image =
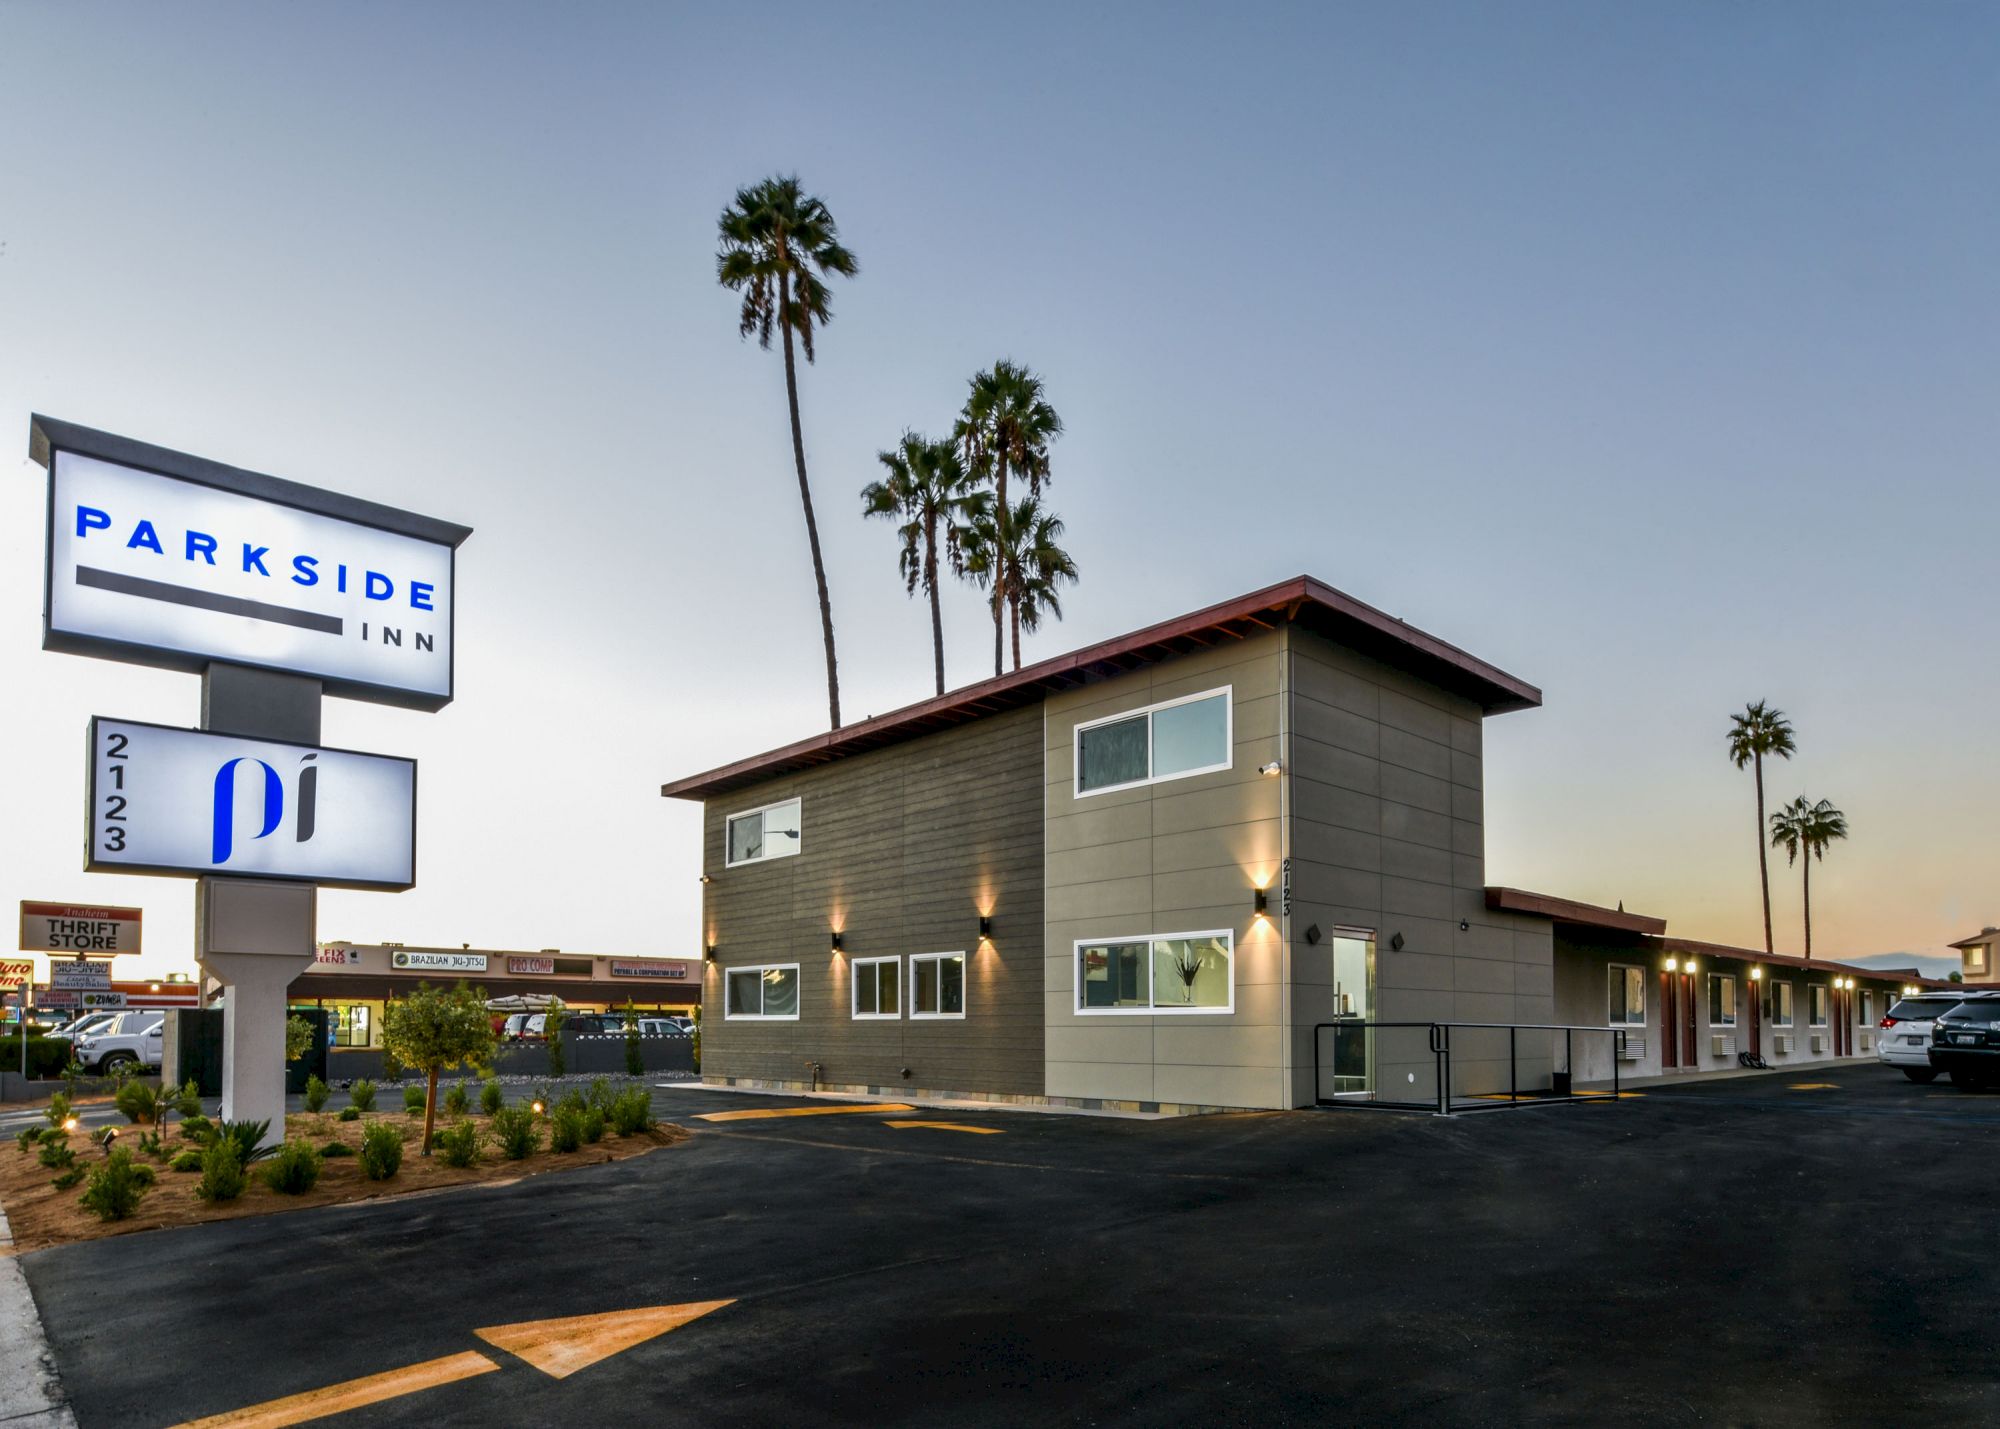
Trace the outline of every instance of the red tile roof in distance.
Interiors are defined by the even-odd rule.
[[[1487,715],[1539,707],[1541,690],[1467,653],[1312,578],[1303,576],[897,710],[661,786],[664,797],[701,799],[1042,700],[1046,694],[1108,678],[1175,656],[1247,638],[1292,622],[1476,702]]]

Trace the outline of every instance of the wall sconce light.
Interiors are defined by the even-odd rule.
[[[991,939],[993,921],[991,915],[981,915],[978,921],[978,936],[982,941]]]
[[[1458,925],[1459,931],[1464,932],[1469,932],[1469,920],[1462,918]]]
[[[1274,776],[1282,773],[1282,764],[1278,761],[1274,760],[1260,766],[1258,772],[1265,776]]]
[[[1689,957],[1685,962],[1684,967],[1685,972],[1692,974],[1696,971],[1696,961],[1693,957]]]
[[[712,876],[704,873],[699,876],[700,885],[707,885],[713,882]]]
[[[705,957],[705,961],[711,962],[715,961],[717,952],[717,944],[710,942],[705,945],[704,953]]]
[[[1670,974],[1678,970],[1678,960],[1673,957],[1669,957],[1663,962],[1664,970]]]
[[[1268,894],[1265,888],[1255,888],[1253,901],[1254,915],[1259,917],[1266,916],[1268,912]]]
[[[1318,925],[1315,923],[1308,926],[1304,933],[1305,939],[1309,945],[1316,946],[1320,941],[1322,934]]]
[[[844,944],[843,934],[839,931],[834,931],[831,935],[831,952],[838,952],[842,951]]]
[[[1392,935],[1389,941],[1389,945],[1392,950],[1400,952],[1405,947],[1405,940],[1403,934],[1399,931]]]
[[[1762,981],[1764,968],[1760,965],[1754,965],[1750,971],[1749,976],[1752,981]]]

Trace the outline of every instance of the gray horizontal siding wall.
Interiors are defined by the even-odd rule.
[[[1043,1094],[1042,940],[1043,870],[1041,708],[1035,705],[707,801],[704,823],[705,933],[719,951],[704,978],[702,1071],[707,1076],[797,1083],[817,1061],[828,1085],[919,1088],[1030,1096]],[[799,1021],[748,1022],[724,1018],[722,971],[733,966],[796,962],[800,968],[801,1005]],[[728,815],[796,796],[802,799],[801,854],[735,868],[724,866],[724,825]],[[967,956],[967,1012],[964,1020],[910,1020],[909,954],[963,951]],[[904,1015],[894,1021],[852,1019],[851,961],[890,956],[900,958]],[[992,912],[995,936],[982,948],[977,930],[982,909]],[[842,955],[830,954],[830,934],[838,926],[844,938]]]

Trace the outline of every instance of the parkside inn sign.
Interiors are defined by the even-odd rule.
[[[49,468],[44,647],[196,671],[216,660],[317,677],[329,693],[437,710],[452,699],[454,558],[465,528],[40,417],[33,426],[34,455]]]

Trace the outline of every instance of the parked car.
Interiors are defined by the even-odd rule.
[[[66,1040],[72,1040],[93,1030],[100,1030],[118,1017],[120,1013],[116,1011],[92,1011],[79,1014],[47,1033],[49,1037]]]
[[[1968,1001],[1995,996],[1991,993],[1926,992],[1902,998],[1890,1007],[1880,1023],[1877,1041],[1878,1061],[1899,1068],[1910,1080],[1920,1083],[1932,1083],[1940,1073],[1928,1056],[1932,1040],[1932,1026],[1938,1016]]]
[[[2000,997],[1972,997],[1934,1019],[1928,1058],[1933,1067],[1947,1074],[1953,1085],[1973,1090],[2000,1082]]]
[[[158,1011],[128,1011],[117,1014],[108,1024],[90,1029],[76,1038],[75,1057],[87,1070],[100,1075],[108,1074],[123,1066],[158,1066],[162,1060],[164,1016]]]
[[[689,1030],[677,1020],[669,1017],[640,1017],[639,1026],[642,1037],[684,1037],[689,1035]]]
[[[527,1039],[527,1026],[533,1014],[517,1011],[506,1018],[500,1036],[503,1041],[521,1041]]]

